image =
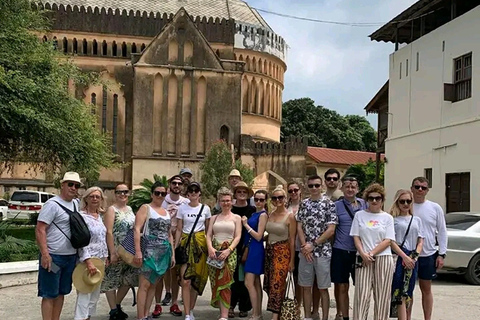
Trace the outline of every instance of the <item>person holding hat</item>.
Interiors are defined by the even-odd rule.
[[[106,200],[102,190],[98,187],[91,187],[84,192],[80,203],[81,209],[81,213],[89,229],[91,236],[90,243],[85,247],[78,249],[78,254],[80,263],[76,268],[73,275],[74,285],[77,291],[74,320],[83,320],[88,319],[96,313],[96,308],[99,298],[101,285],[104,275],[104,262],[108,255],[108,250],[106,242],[106,228],[100,215],[106,205]]]
[[[239,317],[247,317],[252,307],[248,291],[244,283],[244,275],[243,266],[240,261],[238,261],[234,276],[235,282],[232,286],[232,292],[231,303],[229,312],[229,316],[235,316],[234,310],[237,304],[239,305]],[[238,181],[233,188],[234,197],[236,201],[231,210],[235,214],[248,219],[256,212],[256,207],[250,205],[248,201],[253,195],[252,189],[243,181]],[[239,260],[242,257],[243,253],[243,246],[237,246],[237,256]],[[245,236],[242,232],[241,241],[242,245],[245,241]],[[235,174],[237,170],[231,170]]]
[[[194,320],[193,310],[195,306],[198,295],[202,295],[208,278],[208,268],[206,262],[208,255],[208,251],[205,232],[211,217],[211,212],[209,207],[200,203],[201,189],[199,182],[191,182],[187,188],[187,196],[190,201],[189,204],[180,207],[177,214],[177,220],[178,224],[175,242],[176,246],[182,246],[186,248],[188,258],[186,263],[180,266],[180,272],[182,293],[185,315],[185,319],[189,319]],[[189,244],[186,243],[190,237]]]
[[[39,214],[35,231],[36,235],[36,239],[40,252],[40,259],[38,277],[38,296],[42,298],[41,308],[44,319],[59,319],[63,307],[64,295],[70,294],[72,287],[72,274],[75,267],[77,250],[72,247],[69,238],[71,236],[70,225],[70,215],[62,209],[61,205],[73,211],[77,209],[77,203],[75,199],[78,190],[82,184],[78,173],[74,172],[66,172],[61,182],[60,195],[49,199],[43,206]]]

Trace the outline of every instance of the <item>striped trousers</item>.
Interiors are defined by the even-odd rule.
[[[386,256],[376,256],[373,264],[356,269],[355,274],[355,291],[353,313],[353,320],[367,320],[370,305],[372,288],[373,289],[374,303],[374,320],[388,320],[391,298],[391,291],[394,269],[394,265],[392,255]]]

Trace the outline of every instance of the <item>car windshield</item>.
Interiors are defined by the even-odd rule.
[[[471,227],[480,220],[480,216],[469,214],[447,214],[446,217],[446,224],[447,228],[455,229],[460,230],[466,230]]]
[[[39,194],[37,193],[25,191],[17,191],[12,194],[11,201],[28,202],[39,202]]]

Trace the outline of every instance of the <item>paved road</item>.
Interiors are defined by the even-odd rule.
[[[451,320],[464,319],[468,320],[479,319],[480,305],[480,286],[471,286],[465,283],[461,277],[453,275],[441,275],[439,280],[435,281],[433,291],[434,291],[435,301],[433,319],[438,320]],[[14,287],[0,289],[0,320],[41,320],[40,307],[40,299],[36,297],[36,285],[28,285],[24,286]],[[197,319],[204,319],[213,320],[218,319],[218,312],[209,306],[209,300],[211,295],[209,286],[208,284],[204,294],[198,301],[195,314]],[[73,311],[76,295],[73,293],[66,297],[64,309],[61,319],[73,319]],[[92,320],[107,320],[108,306],[105,298],[102,294],[98,307],[98,315],[92,318]],[[413,320],[423,320],[420,299],[420,293],[417,285],[416,293],[417,301],[414,305]],[[135,308],[131,307],[132,301],[132,295],[129,293],[124,304],[124,310],[130,315],[129,319],[135,319]],[[164,314],[159,318],[164,320],[179,319],[183,319],[183,317],[175,317],[169,314]],[[330,319],[334,319],[335,309],[330,309]],[[270,313],[264,312],[264,319],[271,319]],[[369,319],[374,319],[372,314]],[[370,312],[373,313],[373,305]]]

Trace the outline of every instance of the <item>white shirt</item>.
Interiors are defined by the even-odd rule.
[[[183,227],[182,232],[187,234],[191,232],[193,226],[202,206],[202,203],[195,207],[193,207],[189,205],[184,205],[180,207],[177,213],[177,219],[183,220]],[[194,233],[205,230],[205,223],[206,219],[211,219],[211,212],[209,206],[205,205],[200,218],[199,218],[197,223],[195,227]]]
[[[177,223],[176,217],[178,210],[179,207],[190,202],[190,200],[180,195],[177,201],[172,200],[170,194],[167,194],[164,201],[162,202],[162,206],[168,213],[171,219],[171,221],[172,229],[176,229]]]
[[[421,257],[430,256],[436,253],[437,250],[436,245],[436,241],[438,238],[439,248],[439,254],[445,254],[447,250],[447,242],[448,244],[445,216],[442,208],[437,203],[427,200],[421,204],[413,203],[413,214],[421,218],[424,231],[424,242],[422,251],[420,254]]]
[[[359,236],[360,238],[365,252],[370,252],[385,239],[389,239],[395,241],[394,221],[392,216],[385,212],[371,213],[364,210],[360,210],[355,214],[350,233],[350,236]],[[392,255],[390,245],[385,250],[377,254],[377,256]]]
[[[424,238],[423,231],[422,222],[420,218],[416,216],[409,216],[398,216],[394,218],[394,225],[395,231],[396,243],[400,246],[404,240],[407,229],[411,219],[413,218],[410,228],[409,232],[405,240],[404,247],[410,251],[415,250],[417,246],[418,238]]]

